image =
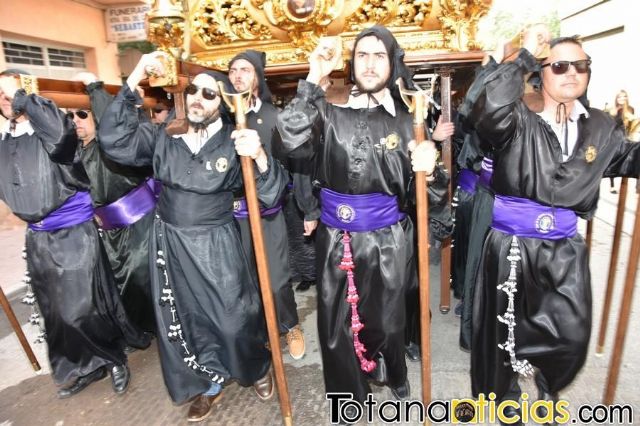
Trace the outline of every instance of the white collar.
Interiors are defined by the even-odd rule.
[[[582,114],[585,118],[589,118],[590,115],[588,111],[584,106],[579,100],[575,100],[569,117],[568,118],[568,122],[577,122]],[[548,113],[546,115],[544,110],[537,114],[544,119],[548,123],[553,126],[560,125],[555,122],[555,117],[548,117]]]
[[[17,137],[21,136],[25,134],[32,135],[34,134],[34,130],[29,120],[24,121],[16,123],[15,129],[12,133],[10,130],[11,124],[11,120],[7,120],[4,124],[2,130],[2,139],[3,141],[8,133],[13,137]]]
[[[346,104],[338,105],[338,106],[343,108],[360,109],[375,107],[377,105],[372,105],[367,94],[363,93],[358,96],[353,96],[351,93]],[[383,94],[382,100],[379,100],[380,103],[387,112],[394,117],[396,116],[396,112],[395,105],[393,98],[389,89],[385,88]]]
[[[262,105],[262,102],[260,98],[256,96],[256,97],[253,98],[254,101],[252,106],[247,110],[247,112],[251,112],[258,113]]]
[[[192,153],[197,154],[205,143],[219,131],[221,130],[223,125],[221,118],[219,118],[208,125],[206,129],[201,132],[193,133],[191,134],[187,133],[171,136],[174,138],[182,138],[188,146],[192,152]]]

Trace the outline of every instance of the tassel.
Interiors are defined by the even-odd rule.
[[[364,327],[364,325],[360,320],[357,308],[359,297],[355,283],[353,272],[355,266],[353,260],[350,243],[351,239],[347,231],[344,231],[342,240],[344,248],[343,257],[338,268],[347,272],[347,280],[348,288],[346,300],[351,305],[351,327],[353,334],[353,338],[354,350],[359,361],[361,370],[365,372],[369,373],[375,369],[376,365],[375,361],[366,359],[364,355],[367,351],[364,345],[359,338],[359,334]]]

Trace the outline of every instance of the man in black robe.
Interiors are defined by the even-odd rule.
[[[305,352],[304,336],[299,324],[296,303],[292,287],[289,263],[289,250],[287,234],[287,227],[283,210],[284,196],[273,209],[261,209],[263,231],[271,284],[277,315],[280,334],[285,334],[290,355],[295,359],[301,359]],[[247,116],[247,124],[250,129],[256,130],[266,151],[272,154],[272,140],[276,127],[276,117],[279,110],[272,104],[271,93],[265,81],[264,72],[266,61],[266,53],[253,50],[248,50],[235,56],[229,63],[229,78],[237,92],[251,91],[251,101]],[[257,271],[245,197],[241,197],[234,202],[234,215],[240,226],[241,236],[244,248],[256,277]]]
[[[545,45],[538,42],[547,39],[545,28],[533,27],[525,37],[525,47],[514,62],[501,64],[485,80],[470,117],[480,136],[495,147],[492,186],[495,191],[492,228],[486,238],[474,305],[472,359],[472,386],[474,394],[495,392],[498,399],[518,399],[508,392],[518,374],[535,375],[540,400],[556,401],[559,391],[571,383],[585,361],[591,329],[591,293],[587,251],[583,238],[576,232],[577,218],[591,219],[597,206],[600,182],[603,176],[637,177],[640,167],[640,145],[626,142],[623,130],[604,112],[589,107],[584,98],[589,79],[590,59],[575,38],[562,38],[551,41],[550,56],[537,65],[535,55]],[[539,113],[532,112],[522,101],[525,73],[536,70],[541,76],[541,90],[545,109]],[[543,422],[554,423],[552,405],[551,401],[538,410]]]
[[[420,144],[414,151],[412,117],[400,100],[396,80],[401,77],[412,88],[408,67],[403,64],[404,53],[391,33],[385,27],[375,26],[360,33],[356,39],[352,61],[355,87],[346,105],[338,106],[328,103],[318,83],[333,70],[341,54],[322,44],[310,56],[310,70],[307,80],[299,83],[297,96],[277,118],[284,151],[294,158],[314,160],[315,178],[321,183],[321,223],[316,232],[316,255],[318,283],[318,326],[326,392],[352,392],[354,400],[363,402],[370,391],[369,380],[388,385],[396,398],[406,398],[410,394],[405,357],[406,294],[411,276],[415,277],[414,228],[412,221],[405,213],[413,199],[413,169],[425,171],[430,177],[429,194],[432,215],[429,220],[450,221],[450,212],[445,207],[447,178],[440,169],[435,169],[436,149],[432,142]]]
[[[78,146],[78,155],[90,180],[90,194],[95,210],[95,218],[102,231],[103,241],[125,309],[130,319],[145,332],[155,333],[155,323],[150,288],[148,245],[150,231],[153,220],[153,212],[156,203],[155,188],[156,182],[152,180],[152,167],[133,167],[121,165],[107,158],[100,148],[96,139],[97,123],[113,97],[104,88],[104,84],[92,73],[81,73],[74,78],[83,82],[90,97],[91,111],[68,109],[68,114],[76,126],[76,132],[81,142]]]
[[[87,176],[76,154],[77,140],[73,124],[51,101],[33,94],[28,95],[18,87],[17,72],[9,70],[0,75],[0,110],[7,120],[0,143],[0,199],[6,203],[15,215],[28,223],[26,235],[27,264],[34,293],[44,320],[49,359],[55,384],[62,385],[58,392],[59,398],[67,398],[81,391],[91,383],[105,377],[109,368],[111,372],[114,391],[119,394],[126,392],[130,376],[123,350],[126,344],[136,347],[146,347],[150,343],[147,337],[130,323],[123,309],[104,250],[94,223]]]
[[[221,100],[218,82],[223,82],[230,93],[233,89],[224,75],[213,72],[199,73],[185,90],[188,122],[187,134],[168,135],[164,123],[140,122],[135,106],[142,101],[133,89],[148,74],[164,75],[164,68],[155,53],[143,56],[123,87],[101,119],[98,139],[105,153],[116,162],[132,166],[153,166],[155,176],[163,185],[157,207],[150,245],[150,253],[156,257],[157,267],[151,271],[152,289],[158,332],[157,337],[164,380],[171,398],[178,404],[194,398],[188,413],[188,421],[201,421],[211,414],[214,402],[221,394],[222,386],[234,379],[244,386],[253,384],[260,397],[267,400],[273,393],[265,323],[258,287],[250,272],[233,215],[233,193],[243,186],[239,155],[251,156],[255,161],[257,187],[260,201],[267,208],[273,207],[283,194],[287,181],[286,172],[262,148],[257,131],[248,129],[236,131]]]

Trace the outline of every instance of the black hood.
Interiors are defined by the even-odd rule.
[[[401,98],[399,89],[396,83],[398,78],[403,78],[406,89],[413,90],[417,90],[412,80],[412,71],[404,64],[404,58],[405,52],[399,45],[396,39],[388,29],[379,25],[375,25],[360,32],[356,38],[354,44],[354,48],[351,55],[351,61],[350,78],[351,82],[355,84],[354,66],[355,52],[357,44],[363,37],[374,36],[382,42],[386,49],[390,62],[390,77],[385,86],[390,89],[393,98],[404,105]]]
[[[255,70],[256,76],[258,80],[258,96],[262,102],[268,103],[272,103],[272,95],[269,88],[266,83],[265,77],[266,55],[264,52],[253,50],[247,50],[232,58],[229,64],[229,69],[236,60],[242,59],[246,60],[252,64]]]
[[[208,70],[201,73],[211,76],[218,82],[222,82],[224,86],[227,93],[236,93],[236,92],[227,75],[223,73],[216,71]],[[236,123],[234,117],[222,97],[219,108],[220,116],[223,122],[232,124]],[[219,86],[217,89],[219,90]]]

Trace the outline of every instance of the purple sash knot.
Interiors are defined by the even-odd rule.
[[[461,169],[458,174],[457,181],[459,187],[464,191],[470,194],[474,194],[476,189],[476,185],[480,177],[471,170],[467,169]]]
[[[85,191],[79,191],[67,199],[63,204],[40,221],[36,223],[27,224],[29,228],[34,231],[40,231],[51,232],[70,227],[89,221],[93,218],[93,208],[89,192]]]
[[[233,214],[236,219],[243,219],[249,217],[248,206],[245,197],[240,197],[242,198],[235,199],[233,203]],[[281,199],[274,207],[270,208],[261,208],[260,213],[261,217],[264,217],[272,215],[282,210],[283,206],[283,200]]]
[[[491,180],[493,172],[493,160],[489,158],[484,157],[481,163],[481,170],[479,179],[479,183],[488,188],[492,187],[491,186]]]
[[[151,183],[154,180],[149,178],[128,193],[117,200],[107,205],[95,209],[95,219],[99,226],[104,230],[112,230],[127,227],[135,223],[155,208],[157,200],[155,182]]]
[[[320,193],[321,209],[321,215],[320,219],[326,226],[351,232],[366,232],[388,227],[403,219],[407,216],[399,210],[397,197],[379,193],[352,195],[339,193],[323,188]]]
[[[556,240],[574,237],[577,232],[577,216],[573,210],[543,205],[529,199],[500,195],[495,195],[492,228],[502,232],[520,237]]]

